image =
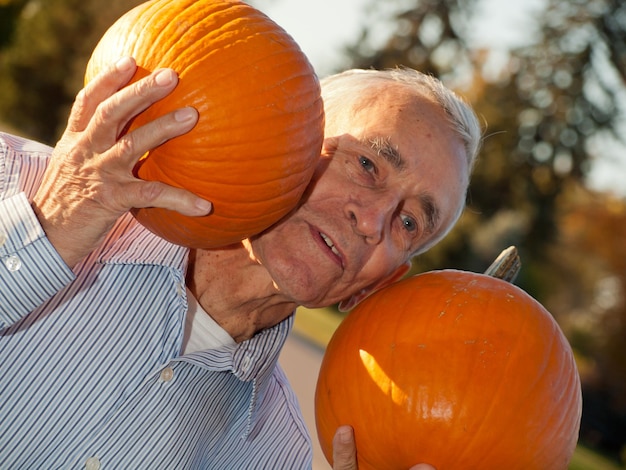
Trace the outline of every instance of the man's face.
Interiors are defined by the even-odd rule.
[[[372,289],[407,263],[414,252],[434,237],[450,223],[463,200],[468,173],[464,149],[460,139],[451,129],[441,108],[426,98],[415,101],[403,88],[393,85],[377,91],[377,99],[368,100],[367,105],[354,114],[343,111],[327,113],[324,145],[321,162],[300,206],[287,217],[251,242],[256,257],[266,267],[280,291],[299,304],[311,307],[330,305],[361,291]]]

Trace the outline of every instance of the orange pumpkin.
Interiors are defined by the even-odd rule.
[[[199,112],[199,122],[191,132],[167,142],[148,154],[137,168],[138,177],[147,180],[157,180],[189,190],[213,203],[213,213],[205,217],[186,217],[172,211],[154,208],[136,210],[135,215],[140,222],[157,234],[173,242],[195,248],[209,248],[231,244],[263,231],[290,211],[298,202],[308,184],[319,158],[323,137],[323,108],[318,80],[310,63],[291,36],[264,14],[245,3],[234,0],[152,0],[136,7],[124,15],[106,32],[93,52],[86,71],[86,82],[122,56],[134,56],[140,68],[135,80],[160,67],[173,68],[179,74],[179,84],[170,96],[149,108],[134,120],[133,129],[181,106],[194,106]]]
[[[577,442],[582,402],[580,381],[571,348],[551,315],[536,301],[522,290],[500,279],[462,271],[444,270],[411,277],[374,294],[349,314],[332,337],[322,363],[315,396],[317,432],[327,460],[332,461],[332,438],[338,425],[349,424],[354,428],[360,470],[405,470],[418,463],[429,463],[438,469],[537,470],[566,469]]]

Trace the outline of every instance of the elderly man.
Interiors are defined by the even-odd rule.
[[[119,138],[131,117],[172,91],[178,81],[172,70],[161,70],[124,89],[137,67],[126,57],[95,79],[78,95],[65,133],[54,150],[11,136],[0,137],[0,367],[2,379],[0,406],[0,468],[223,469],[308,468],[312,465],[310,441],[293,392],[276,362],[298,304],[316,308],[340,302],[345,310],[406,273],[411,257],[433,245],[447,233],[462,212],[471,168],[480,143],[480,128],[472,111],[437,81],[413,71],[353,71],[328,78],[322,84],[327,123],[320,164],[300,205],[270,229],[234,246],[212,250],[189,250],[162,240],[138,224],[128,211],[133,207],[160,206],[191,215],[207,215],[211,205],[182,190],[133,178],[132,168],[143,152],[192,129],[198,117],[194,109],[182,108]],[[336,440],[335,468],[356,468],[350,428],[340,428]]]

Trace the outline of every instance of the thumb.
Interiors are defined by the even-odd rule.
[[[333,440],[333,470],[357,470],[358,468],[356,457],[356,446],[354,440],[353,429],[349,426],[340,426],[335,433]]]

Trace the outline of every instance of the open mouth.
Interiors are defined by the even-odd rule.
[[[326,244],[336,256],[341,257],[341,256],[339,252],[335,246],[332,240],[325,234],[320,232],[320,235]]]
[[[337,257],[337,261],[342,265],[343,265],[343,257],[329,236],[324,233],[320,232],[320,236],[328,248],[330,248],[330,251]]]
[[[344,253],[340,250],[340,246],[335,246],[335,243],[331,237],[325,233],[313,226],[310,226],[311,234],[314,238],[320,248],[324,249],[324,251],[329,258],[341,268],[344,269],[345,267]]]

